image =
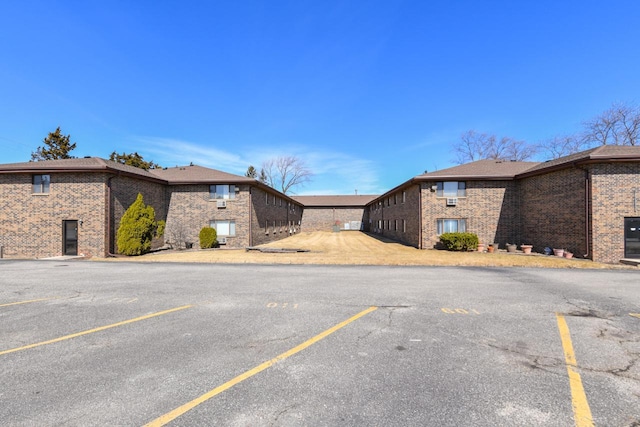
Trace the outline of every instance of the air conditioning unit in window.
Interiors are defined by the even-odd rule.
[[[456,206],[457,204],[457,198],[447,198],[446,206]]]
[[[227,206],[227,201],[225,200],[218,200],[217,203],[217,208],[226,208]]]
[[[227,243],[227,238],[225,237],[219,237],[217,240],[220,245],[226,245]]]

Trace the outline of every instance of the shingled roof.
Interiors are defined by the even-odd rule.
[[[189,166],[182,166],[160,169],[153,169],[149,171],[154,175],[166,181],[170,184],[186,184],[209,183],[244,183],[257,184],[256,179],[228,173],[217,170],[195,165]]]
[[[535,175],[541,173],[551,170],[569,167],[575,164],[580,164],[596,162],[640,161],[640,146],[629,146],[603,145],[591,149],[559,158],[539,163],[533,167],[519,174],[518,178]]]
[[[377,195],[319,195],[317,196],[292,196],[292,198],[307,207],[363,207],[378,197]]]
[[[75,172],[94,172],[107,171],[123,173],[157,181],[162,180],[146,170],[139,168],[96,157],[86,157],[84,158],[63,159],[5,164],[0,164],[0,173],[19,173],[17,172],[30,173]]]
[[[484,159],[453,167],[417,176],[415,180],[419,181],[448,179],[481,180],[505,180],[512,179],[517,175],[526,171],[539,164],[536,162],[521,162]]]

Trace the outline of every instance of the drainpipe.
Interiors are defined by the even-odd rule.
[[[590,174],[588,169],[576,166],[580,170],[584,171],[584,176],[585,184],[584,191],[585,207],[584,205],[585,210],[584,212],[585,218],[585,238],[586,250],[584,255],[583,253],[583,258],[588,258],[591,256],[590,251],[590,244],[589,221],[589,210],[590,188]]]
[[[106,253],[108,257],[115,257],[116,255],[111,252],[112,248],[112,238],[111,233],[112,235],[111,222],[112,218],[111,217],[111,206],[112,190],[111,183],[112,179],[117,176],[113,175],[108,178],[107,183],[107,194],[106,211],[107,233],[107,241],[106,243],[107,249]]]
[[[422,197],[423,199],[422,192],[422,185],[418,183],[419,197],[419,236],[418,249],[423,249],[423,212]]]
[[[248,211],[250,215],[249,218],[249,247],[253,247],[253,236],[252,229],[253,219],[252,198],[252,190],[253,188],[250,184],[249,188],[248,207]]]

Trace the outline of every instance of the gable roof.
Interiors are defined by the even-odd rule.
[[[318,195],[316,196],[292,196],[292,198],[307,207],[330,207],[334,206],[339,207],[364,207],[379,196],[375,195]]]

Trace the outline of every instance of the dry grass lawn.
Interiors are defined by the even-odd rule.
[[[575,268],[605,269],[616,268],[637,268],[620,265],[603,264],[581,259],[568,259],[537,254],[525,255],[521,253],[512,254],[502,250],[498,253],[452,252],[437,250],[420,250],[392,241],[375,237],[356,231],[334,233],[326,232],[301,233],[279,241],[260,246],[262,248],[291,248],[308,250],[310,252],[282,253],[265,253],[254,251],[223,249],[164,251],[133,258],[125,257],[113,258],[109,260],[130,260],[150,262],[182,262],[227,263],[283,264],[402,265],[447,266],[489,266],[512,267]]]

